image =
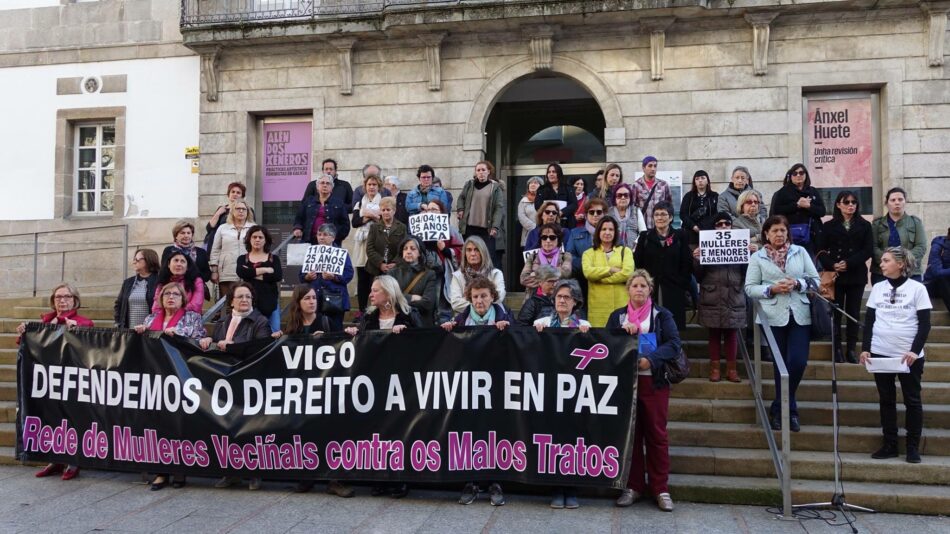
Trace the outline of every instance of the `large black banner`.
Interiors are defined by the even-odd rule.
[[[448,333],[436,328],[397,333],[367,332],[353,338],[340,334],[318,337],[288,336],[273,342],[231,346],[229,352],[205,352],[188,340],[163,335],[101,329],[77,329],[30,324],[19,351],[19,409],[17,450],[23,459],[60,461],[96,468],[209,475],[231,474],[276,479],[321,479],[399,481],[510,481],[554,485],[622,487],[628,475],[636,391],[636,345],[633,337],[596,328],[585,334],[568,330],[470,328]]]

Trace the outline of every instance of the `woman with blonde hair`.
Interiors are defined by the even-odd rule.
[[[212,273],[211,277],[212,281],[219,284],[219,293],[223,295],[228,293],[233,285],[240,281],[236,270],[238,257],[245,254],[245,238],[250,227],[254,226],[254,222],[250,216],[250,205],[243,199],[237,199],[230,202],[227,222],[217,228],[210,254],[209,262]]]

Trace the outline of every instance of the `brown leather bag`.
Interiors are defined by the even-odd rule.
[[[819,293],[825,298],[829,300],[834,300],[835,296],[835,283],[838,273],[833,270],[824,270],[819,273],[820,282],[819,285]],[[816,265],[820,265],[818,258],[821,254],[828,254],[828,251],[819,251],[815,258]]]

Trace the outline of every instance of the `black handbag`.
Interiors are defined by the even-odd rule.
[[[810,328],[811,336],[811,340],[818,340],[831,336],[832,327],[831,308],[829,304],[824,300],[815,296],[809,295],[810,305],[811,324]]]
[[[665,362],[665,374],[667,381],[671,384],[678,384],[688,377],[690,370],[690,363],[683,347],[680,351],[676,358]]]
[[[328,288],[323,288],[320,293],[319,306],[319,311],[324,314],[340,314],[344,313],[343,302],[343,295],[341,291]]]

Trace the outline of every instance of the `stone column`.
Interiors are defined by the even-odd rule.
[[[220,47],[216,47],[200,53],[201,63],[201,72],[205,85],[206,101],[215,103],[218,99],[218,63],[220,52]]]
[[[768,54],[770,34],[770,23],[778,16],[778,12],[759,12],[757,13],[747,13],[744,18],[753,27],[753,49],[752,53],[753,71],[756,76],[766,75],[768,70]]]
[[[447,34],[446,32],[420,34],[418,37],[422,40],[425,46],[425,54],[427,66],[428,89],[431,91],[441,91],[441,44]]]
[[[936,1],[934,2],[920,2],[920,8],[925,14],[929,16],[927,48],[928,64],[932,67],[938,67],[944,65],[945,36],[947,28],[947,16],[950,11],[950,1]]]
[[[539,25],[531,27],[526,27],[523,32],[530,37],[529,47],[535,71],[544,70],[551,70],[553,63],[553,39],[555,27],[548,25]]]
[[[357,39],[351,37],[347,38],[336,38],[329,41],[338,51],[339,57],[338,56],[340,75],[340,93],[344,95],[351,95],[353,91],[352,74],[352,51]]]
[[[665,44],[665,31],[674,21],[675,17],[655,17],[642,19],[640,22],[643,30],[650,32],[651,58],[651,79],[655,81],[663,80],[664,70],[663,59]]]

